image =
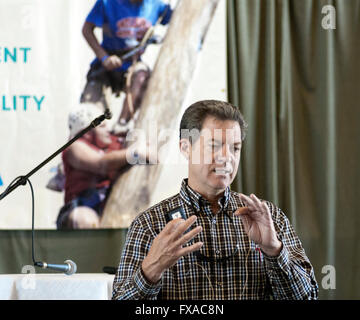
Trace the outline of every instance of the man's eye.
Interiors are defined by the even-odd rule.
[[[232,153],[239,153],[241,149],[240,147],[232,147],[231,150]]]

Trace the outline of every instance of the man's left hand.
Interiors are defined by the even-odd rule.
[[[258,244],[262,251],[269,256],[278,256],[282,248],[282,242],[277,237],[270,211],[268,207],[264,201],[260,201],[254,194],[247,196],[243,194],[240,194],[240,199],[245,203],[246,207],[241,207],[236,210],[235,215],[240,217],[243,222],[246,232],[251,240]]]

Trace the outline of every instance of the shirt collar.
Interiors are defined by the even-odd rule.
[[[195,207],[196,213],[202,212],[201,208],[206,205],[209,204],[208,200],[203,197],[200,193],[192,189],[188,184],[188,179],[186,178],[187,179],[183,179],[181,186],[180,193],[181,198],[185,201],[187,205]],[[227,187],[224,192],[224,196],[219,199],[220,205],[223,209],[227,209],[230,197],[231,196],[230,187]],[[224,211],[227,212],[227,210]]]

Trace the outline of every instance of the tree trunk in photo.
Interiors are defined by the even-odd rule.
[[[210,24],[219,0],[180,0],[173,14],[168,31],[163,43],[142,103],[135,129],[140,129],[148,132],[154,124],[158,131],[165,129],[174,128],[178,117],[196,66],[197,58],[201,45]],[[101,226],[105,228],[127,228],[138,214],[149,207],[152,193],[157,184],[161,171],[161,166],[155,165],[134,165],[124,172],[116,181],[110,194],[102,217]],[[163,148],[169,148],[165,144]]]

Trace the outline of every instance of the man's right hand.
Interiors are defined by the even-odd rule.
[[[187,243],[202,231],[202,227],[198,226],[185,234],[183,233],[197,220],[196,216],[192,216],[185,221],[182,219],[177,219],[170,221],[154,240],[148,254],[142,262],[142,270],[145,277],[150,282],[155,284],[161,279],[163,272],[172,266],[183,256],[200,249],[203,244],[202,242],[195,243],[190,246],[183,247],[183,245]]]
[[[102,62],[102,63],[105,68],[106,69],[110,71],[111,70],[118,68],[122,65],[122,62],[120,58],[116,55],[111,55]]]

